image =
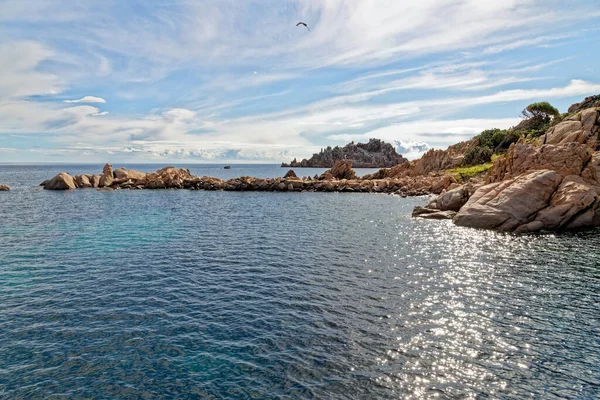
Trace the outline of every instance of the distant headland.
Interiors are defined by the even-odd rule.
[[[352,162],[353,168],[389,168],[409,161],[395,151],[394,146],[381,140],[372,138],[366,143],[356,143],[352,142],[342,147],[337,146],[333,147],[328,147],[315,154],[309,159],[304,159],[299,162],[295,159],[288,164],[283,162],[281,167],[303,168],[301,167],[320,168],[332,168],[336,160],[343,160]]]

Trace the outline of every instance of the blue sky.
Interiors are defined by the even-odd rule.
[[[493,127],[507,128],[518,123],[520,111],[533,101],[549,101],[562,111],[587,95],[600,94],[600,10],[596,0],[500,0],[422,0],[415,2],[392,0],[194,0],[116,1],[0,0],[0,162],[278,162],[307,157],[322,147],[377,137],[393,143],[407,156],[413,159],[429,148],[443,148]],[[308,23],[311,30],[295,26],[299,20]]]

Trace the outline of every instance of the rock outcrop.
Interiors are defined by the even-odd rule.
[[[457,212],[452,217],[454,223],[459,226],[525,233],[543,230],[560,230],[600,226],[600,103],[600,97],[593,97],[575,105],[569,109],[572,113],[547,131],[541,138],[527,143],[521,141],[511,144],[505,156],[498,159],[488,173],[483,184],[466,184],[444,192],[425,207],[416,207],[413,215],[426,218],[439,218],[452,216],[446,211]],[[582,108],[581,104],[593,104],[593,107]]]
[[[524,174],[516,178],[483,186],[477,190],[455,216],[454,221],[457,225],[477,228],[496,229],[503,231],[512,231],[523,225],[533,221],[538,213],[546,207],[552,196],[560,184],[562,178],[554,171],[546,170],[541,170]]]
[[[534,170],[545,169],[554,170],[562,176],[571,175],[579,175],[590,160],[592,156],[592,151],[585,145],[572,142],[564,145],[544,145],[538,146],[531,144],[518,143],[511,145],[505,157],[498,159],[487,175],[486,182],[491,183],[513,178],[528,171]]]
[[[567,117],[555,126],[549,129],[547,133],[543,136],[543,144],[566,144],[574,142],[581,144],[585,144],[593,150],[600,150],[600,129],[598,121],[600,116],[600,108],[593,108],[583,109],[572,115]]]
[[[65,172],[61,172],[54,177],[47,181],[45,181],[43,188],[47,190],[66,190],[73,189],[77,188],[74,178],[69,174]]]
[[[401,155],[397,153],[394,147],[390,144],[377,139],[370,139],[368,143],[361,143],[355,144],[353,142],[343,147],[337,146],[333,148],[329,147],[322,149],[320,153],[316,153],[309,159],[304,159],[299,162],[295,159],[290,163],[282,163],[282,167],[297,167],[331,168],[337,160],[341,160],[350,161],[355,168],[385,168],[404,163],[408,161]]]
[[[90,181],[91,175],[83,174],[85,175],[79,175],[74,178],[75,183],[78,188],[87,188],[92,187],[92,185]]]
[[[297,178],[297,176],[293,170],[289,170],[284,176],[284,178]]]
[[[585,98],[582,102],[573,104],[569,107],[568,112],[571,114],[576,113],[582,110],[594,107],[600,107],[600,95],[596,95],[594,96],[590,96]]]
[[[104,167],[101,175],[100,178],[98,187],[110,187],[112,184],[114,180],[114,175],[112,167],[112,165],[107,163]]]
[[[355,172],[352,168],[352,161],[345,161],[337,160],[334,164],[330,170],[328,171],[334,179],[355,179],[356,177]]]
[[[8,185],[4,184],[0,184],[0,191],[9,191],[10,189],[10,187]]]

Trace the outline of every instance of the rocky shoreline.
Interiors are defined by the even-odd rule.
[[[440,193],[457,181],[450,176],[442,174],[415,177],[407,176],[390,176],[378,178],[367,177],[363,178],[356,177],[350,161],[337,161],[333,167],[319,176],[298,178],[292,169],[284,177],[263,179],[246,176],[227,180],[211,177],[199,177],[191,174],[189,170],[172,167],[165,167],[155,172],[147,173],[121,168],[114,170],[110,164],[106,164],[101,174],[88,174],[72,176],[65,171],[40,184],[47,190],[61,190],[95,188],[106,190],[135,189],[178,189],[203,190],[248,191],[283,192],[348,192],[371,193],[391,193],[403,196],[414,196]]]
[[[451,187],[424,207],[416,207],[412,216],[433,219],[451,219],[458,226],[522,233],[565,230],[600,226],[600,99],[585,98],[584,102],[571,106],[569,115],[550,129],[538,139],[527,143],[522,139],[510,146],[506,155],[497,160],[487,174],[483,182],[475,181]]]
[[[104,190],[133,189],[173,189],[284,192],[337,192],[386,193],[404,196],[439,195],[423,207],[416,207],[412,216],[430,219],[450,219],[459,226],[525,233],[543,230],[555,231],[600,226],[600,96],[594,96],[572,106],[568,113],[556,118],[550,128],[539,137],[523,137],[512,143],[505,154],[498,157],[486,174],[459,183],[456,177],[445,172],[463,164],[464,154],[477,142],[477,138],[450,147],[446,150],[431,150],[418,160],[402,162],[391,168],[384,168],[373,174],[357,178],[350,161],[336,160],[331,168],[319,176],[299,178],[291,169],[284,177],[263,179],[246,176],[227,180],[211,177],[200,177],[192,175],[189,170],[168,167],[149,173],[121,168],[114,170],[110,164],[106,164],[101,174],[72,176],[64,172],[41,184],[46,190],[64,190],[80,188],[96,188]]]

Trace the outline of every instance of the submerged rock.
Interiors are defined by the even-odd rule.
[[[452,220],[455,216],[457,213],[454,211],[447,210],[449,211],[439,211],[431,213],[428,213],[421,215],[421,218],[426,219],[432,219],[439,220],[448,219]]]

